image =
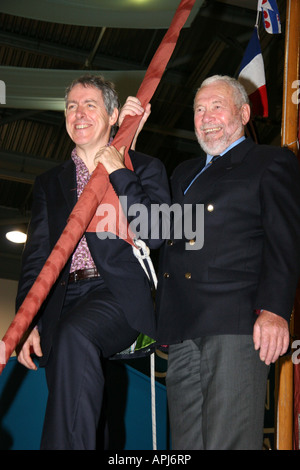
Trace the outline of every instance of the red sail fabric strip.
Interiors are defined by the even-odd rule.
[[[144,108],[150,101],[154,93],[157,88],[169,60],[175,48],[180,32],[188,17],[196,0],[182,0],[175,14],[170,26],[150,63],[142,83],[136,95]],[[125,157],[125,164],[127,168],[133,169],[128,152],[132,141],[141,118],[140,116],[132,117],[128,116],[122,124],[112,143],[118,150],[122,146],[126,146]],[[134,236],[128,229],[126,217],[121,213],[119,218],[119,206],[117,197],[111,185],[106,192],[102,200],[102,204],[108,203],[114,205],[117,215],[116,220],[110,220],[110,229],[116,221],[114,233],[131,243]],[[87,229],[88,232],[97,232],[97,226],[102,219],[95,214]]]
[[[106,202],[119,206],[116,196],[110,184],[108,175],[103,166],[98,165],[71,214],[66,227],[33,285],[0,343],[0,373],[2,373],[6,363],[26,332],[32,321],[76,246],[78,242],[88,227],[89,231],[95,230],[97,225],[97,217],[91,222],[99,204]],[[150,64],[147,72],[137,95],[144,106],[149,102],[158,85],[170,57],[175,47],[180,30],[186,21],[196,0],[182,0],[177,9],[170,27]],[[123,146],[130,147],[132,141],[141,118],[126,117],[112,144],[119,150]],[[133,169],[127,151],[124,162],[128,168]],[[130,236],[127,241],[131,243]]]

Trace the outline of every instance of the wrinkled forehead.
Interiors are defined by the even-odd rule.
[[[86,100],[100,101],[103,100],[102,91],[94,86],[90,85],[76,84],[69,92],[67,98],[67,102],[71,101]]]
[[[233,89],[226,82],[217,81],[216,82],[206,85],[199,89],[195,96],[194,105],[198,105],[205,102],[210,101],[210,102],[217,101],[227,102],[229,101],[234,103],[234,96]]]

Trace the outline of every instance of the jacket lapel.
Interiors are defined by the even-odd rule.
[[[72,210],[77,201],[77,193],[76,176],[75,165],[72,159],[70,159],[63,165],[62,170],[58,176],[60,187],[66,202],[70,210]]]
[[[242,162],[246,155],[253,147],[255,145],[251,139],[246,139],[238,145],[219,158],[209,167],[205,171],[199,175],[187,192],[183,200],[184,203],[191,203],[195,200],[199,200],[203,195],[207,195],[209,188],[216,185],[221,178],[226,175]]]
[[[176,175],[174,179],[171,176],[172,198],[178,202],[180,202],[184,197],[184,192],[198,172],[205,166],[206,157],[202,155],[192,160],[189,160],[186,162],[187,166],[183,172],[180,172],[180,168],[179,166],[178,176]]]

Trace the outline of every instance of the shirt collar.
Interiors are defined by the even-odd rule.
[[[225,149],[220,155],[221,156],[223,155],[236,146],[244,140],[247,137],[243,136],[242,137],[238,139]],[[211,155],[207,154],[206,164],[207,163],[214,157]]]

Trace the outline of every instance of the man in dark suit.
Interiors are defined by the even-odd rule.
[[[244,137],[244,127],[251,116],[246,92],[237,81],[228,77],[214,76],[203,82],[195,97],[194,106],[194,122],[197,138],[207,156],[184,162],[176,169],[171,179],[173,202],[183,208],[191,207],[194,222],[197,204],[203,207],[204,243],[185,237],[176,239],[176,229],[182,225],[184,233],[183,220],[174,220],[175,236],[167,242],[162,253],[158,283],[158,340],[163,344],[169,344],[169,362],[167,374],[167,387],[173,449],[262,449],[264,409],[267,378],[270,364],[287,351],[289,343],[289,324],[299,272],[300,260],[300,183],[299,164],[294,154],[287,149],[255,144],[251,139]],[[212,156],[219,156],[210,164]]]
[[[85,233],[66,265],[37,316],[38,326],[31,331],[18,356],[19,362],[31,369],[37,368],[30,355],[31,347],[40,360],[40,365],[45,367],[49,393],[41,445],[41,449],[94,449],[96,444],[96,431],[101,411],[104,382],[102,361],[129,347],[141,332],[153,338],[155,333],[155,322],[150,283],[133,252],[132,246],[120,237],[109,237],[94,233]],[[119,150],[109,145],[111,133],[119,118],[119,100],[112,84],[97,76],[83,76],[73,82],[67,91],[65,112],[67,132],[75,144],[71,159],[40,176],[35,180],[32,214],[23,260],[16,303],[18,309],[38,275],[66,225],[68,217],[97,164],[104,165],[117,196],[127,198],[128,210],[132,204],[141,204],[149,210],[152,203],[169,202],[168,182],[164,168],[160,160],[129,150],[134,172],[124,166],[124,149]],[[123,120],[125,114],[134,115],[144,113],[138,133],[149,113],[148,109],[144,111],[137,98],[129,98],[121,112]],[[162,241],[148,239],[147,243],[150,248],[158,248]]]

